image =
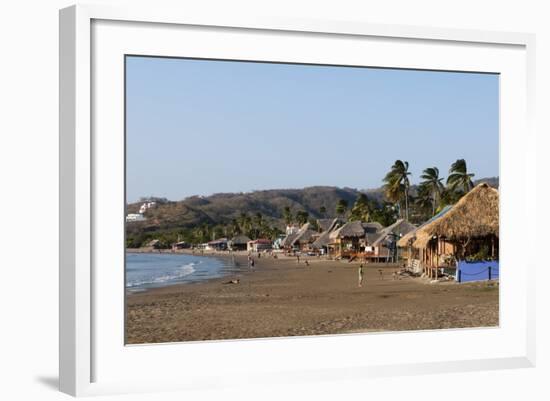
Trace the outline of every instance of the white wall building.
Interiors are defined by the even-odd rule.
[[[140,213],[131,213],[126,215],[126,222],[128,222],[143,221],[147,219]]]
[[[148,209],[153,207],[156,206],[156,201],[149,201],[151,202],[146,202],[142,204],[139,210],[140,215],[141,214],[145,213]]]

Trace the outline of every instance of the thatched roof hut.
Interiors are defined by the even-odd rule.
[[[365,236],[365,229],[360,221],[353,221],[345,224],[341,227],[337,229],[330,233],[329,238],[332,240],[346,238],[357,238]]]
[[[362,225],[365,230],[366,233],[375,233],[380,231],[384,228],[382,224],[378,222],[363,222]]]
[[[455,205],[445,208],[437,215],[421,226],[417,230],[406,235],[398,242],[399,246],[404,247],[408,245],[409,241],[414,240],[413,247],[420,249],[425,248],[431,239],[435,237],[442,237],[449,241],[454,241],[468,238],[485,237],[491,235],[499,237],[499,192],[485,183],[481,183],[461,198]]]
[[[330,240],[329,235],[330,237],[330,231],[327,230],[322,233],[321,234],[312,244],[312,247],[318,249],[322,249],[320,248],[326,247],[330,244]]]
[[[296,244],[302,244],[307,243],[312,241],[313,236],[315,236],[318,232],[310,228],[311,224],[309,222],[304,224],[296,234],[290,241],[290,245],[292,246]]]
[[[378,233],[378,237],[373,241],[368,243],[373,246],[377,246],[384,242],[388,237],[389,235],[394,234],[398,237],[402,237],[415,230],[416,226],[404,219],[398,219],[396,222],[384,228]]]
[[[237,235],[230,240],[230,244],[233,245],[245,245],[251,240],[248,236],[244,235]]]
[[[398,247],[406,247],[412,242],[416,239],[418,233],[426,226],[432,222],[440,218],[450,211],[453,205],[446,206],[439,212],[434,216],[416,228],[409,232],[403,236],[401,238],[397,243]]]
[[[465,195],[441,218],[434,221],[422,229],[426,234],[431,235],[443,236],[450,240],[464,238],[483,237],[491,235],[499,236],[499,192],[485,183],[481,183]]]
[[[312,247],[318,249],[320,249],[326,247],[331,243],[330,236],[331,232],[332,232],[338,228],[339,220],[337,219],[333,219],[332,223],[327,230],[324,230],[316,240],[312,243]]]
[[[281,246],[284,247],[291,247],[298,235],[298,233],[292,233],[283,238],[283,239],[281,242]]]
[[[331,219],[318,219],[317,222],[321,232],[329,231],[333,230],[336,224],[338,224],[339,220],[338,218],[335,218]]]

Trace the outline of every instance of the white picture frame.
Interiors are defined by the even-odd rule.
[[[529,232],[535,232],[536,208],[525,207],[534,190],[535,176],[526,172],[535,171],[535,133],[531,126],[534,107],[534,36],[530,34],[367,24],[363,22],[297,20],[281,18],[257,18],[253,20],[236,20],[214,15],[186,15],[183,11],[79,5],[60,10],[60,388],[70,395],[85,395],[204,388],[245,384],[247,380],[270,383],[366,377],[535,366],[534,252],[512,246],[519,237],[513,230],[527,221]],[[120,55],[137,54],[303,62],[501,73],[501,237],[502,261],[521,268],[501,272],[501,324],[499,328],[273,339],[125,347],[121,338],[120,322],[123,288],[119,269],[105,270],[105,261],[122,266],[122,242],[117,242],[124,224],[122,202],[110,204],[107,200],[120,197],[120,180],[123,169],[123,134],[119,129],[123,120],[120,87],[123,72]],[[398,358],[376,350],[395,340],[396,336],[425,346],[444,336],[446,341],[458,343],[457,349],[426,356],[426,351],[405,353]],[[131,366],[153,366],[162,359],[167,370],[155,369],[141,377]],[[199,355],[222,360],[215,367],[196,364]],[[185,48],[178,35],[191,35],[201,47]],[[367,62],[353,46],[367,46],[374,58]],[[360,352],[345,352],[351,349],[370,349],[368,359]],[[270,46],[261,50],[257,45],[259,36]],[[180,362],[178,372],[169,374],[175,360]],[[469,350],[465,344],[481,343]],[[304,55],[304,46],[310,46],[311,52]]]

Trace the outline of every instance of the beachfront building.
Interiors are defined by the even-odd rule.
[[[326,219],[317,219],[316,221],[319,228],[319,232],[322,233],[326,231],[330,231],[334,229],[335,225],[340,225],[343,223],[337,218],[328,218]]]
[[[397,241],[404,236],[417,228],[405,219],[399,219],[394,223],[372,234],[367,233],[366,236],[367,240],[365,246],[364,253],[365,251],[364,258],[379,262],[398,262],[398,252]]]
[[[176,250],[187,249],[191,248],[191,244],[187,242],[183,241],[180,241],[173,244],[172,245],[172,250]]]
[[[126,222],[131,222],[144,221],[147,219],[140,213],[128,213],[126,217]]]
[[[211,241],[210,241],[206,244],[205,249],[206,250],[222,251],[227,249],[228,247],[228,243],[227,238],[222,238]]]
[[[499,243],[499,194],[497,190],[484,183],[478,185],[459,200],[455,205],[446,208],[416,230],[405,236],[397,243],[399,247],[408,248],[411,265],[416,263],[424,274],[431,278],[438,278],[440,269],[455,267],[470,259],[484,260],[498,261]]]
[[[302,225],[302,226],[291,241],[290,246],[295,249],[302,251],[308,251],[312,248],[310,246],[318,235],[317,231],[312,229],[309,222]]]
[[[248,242],[252,240],[248,236],[240,234],[234,237],[228,242],[228,246],[230,250],[235,251],[246,251]]]
[[[353,221],[345,224],[329,234],[329,252],[336,257],[340,257],[343,258],[348,257],[352,259],[356,257],[365,241],[365,228],[361,221]]]
[[[307,222],[300,227],[296,232],[291,232],[284,237],[280,242],[280,248],[289,251],[304,251],[308,252],[313,250],[312,245],[315,240],[320,237],[320,233],[312,228],[311,223]]]
[[[252,240],[247,243],[247,251],[254,252],[259,252],[269,250],[273,249],[272,248],[272,241],[268,239],[255,239],[257,240]]]
[[[160,249],[161,245],[160,240],[156,239],[154,239],[150,241],[146,244],[146,248],[147,247],[155,249]]]
[[[280,250],[281,250],[285,247],[283,247],[283,242],[286,237],[286,235],[284,234],[280,234],[273,242],[273,249]]]
[[[322,254],[329,254],[330,233],[337,229],[341,224],[340,220],[336,218],[334,219],[321,219],[317,221],[319,227],[322,231],[318,235],[314,236],[314,240],[311,245],[312,250],[317,253]]]

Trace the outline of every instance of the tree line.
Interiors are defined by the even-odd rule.
[[[326,206],[321,206],[315,216],[311,216],[305,209],[293,212],[289,206],[285,206],[280,213],[280,219],[264,216],[261,212],[253,213],[241,212],[239,216],[230,221],[216,224],[201,224],[191,228],[175,228],[155,231],[133,230],[127,224],[126,247],[133,248],[143,246],[153,239],[158,239],[161,247],[167,248],[176,242],[183,241],[194,244],[204,243],[222,237],[231,238],[237,235],[245,235],[251,239],[266,238],[273,240],[282,235],[281,220],[287,225],[302,225],[309,222],[312,229],[320,230],[316,217],[327,218],[338,218],[343,221],[378,222],[384,226],[392,224],[400,217],[415,223],[422,223],[441,210],[444,206],[456,203],[462,196],[473,188],[473,180],[474,174],[468,171],[466,161],[460,158],[451,165],[445,184],[438,167],[427,167],[420,176],[422,181],[415,187],[415,194],[411,193],[411,174],[408,161],[396,160],[383,179],[384,201],[371,198],[361,192],[351,206],[346,199],[339,199],[333,211],[329,211]],[[165,201],[156,197],[156,201]]]
[[[410,191],[410,179],[409,162],[400,160],[396,160],[384,178],[384,192],[387,199],[395,204],[399,211],[399,215],[407,220],[411,219],[410,209],[414,209],[417,215],[424,217],[434,215],[447,205],[453,204],[465,194],[471,190],[474,185],[473,180],[474,174],[467,170],[467,162],[463,159],[457,159],[450,167],[445,186],[438,167],[427,167],[420,176],[422,180],[418,186],[416,196],[412,197]]]

